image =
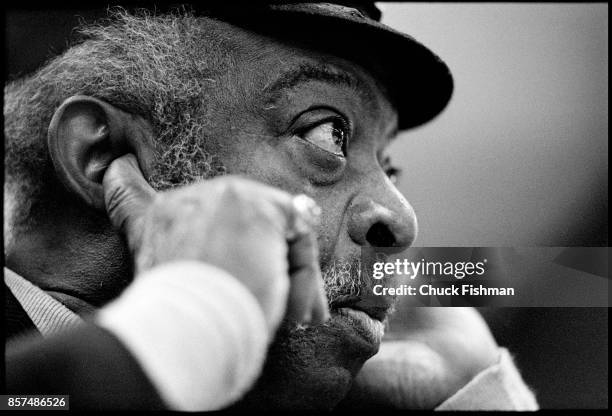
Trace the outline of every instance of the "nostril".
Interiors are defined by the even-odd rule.
[[[371,246],[378,247],[392,247],[396,244],[396,240],[393,234],[387,226],[380,222],[378,222],[371,226],[366,235],[366,239]]]

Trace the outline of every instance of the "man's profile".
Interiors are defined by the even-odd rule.
[[[74,407],[203,410],[226,408],[332,409],[338,406],[368,405],[393,407],[537,409],[537,404],[506,353],[499,348],[474,310],[414,312],[414,336],[403,343],[380,345],[385,321],[393,309],[394,297],[369,295],[355,265],[364,246],[408,248],[418,235],[414,210],[393,184],[394,168],[385,149],[398,132],[430,121],[443,110],[452,95],[452,76],[443,61],[416,40],[380,25],[374,4],[272,3],[237,11],[223,8],[165,13],[115,11],[109,21],[81,28],[79,42],[31,75],[5,86],[6,258],[9,353],[7,359],[7,386],[12,393],[72,394]],[[320,210],[320,221],[297,226],[302,217],[295,195],[305,194]],[[476,397],[470,386],[477,376],[492,387],[490,396]]]

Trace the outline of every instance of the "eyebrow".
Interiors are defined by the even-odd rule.
[[[293,88],[301,83],[312,81],[321,81],[336,85],[348,87],[355,91],[364,99],[369,102],[375,102],[369,87],[361,80],[352,74],[334,66],[323,64],[302,63],[297,67],[286,72],[277,79],[264,88],[264,92],[275,99],[278,94],[284,90]]]

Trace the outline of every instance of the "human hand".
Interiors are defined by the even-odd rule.
[[[359,408],[432,409],[438,406],[470,381],[480,372],[497,362],[499,355],[498,347],[486,323],[474,308],[446,307],[416,307],[406,310],[402,321],[406,323],[382,343],[379,353],[366,362],[354,381],[353,387],[340,406],[344,408]]]
[[[122,231],[134,260],[136,276],[154,266],[178,260],[195,260],[207,263],[225,270],[245,285],[255,297],[261,307],[271,335],[284,317],[302,322],[321,323],[329,317],[329,313],[319,266],[315,231],[296,207],[292,196],[278,189],[243,178],[228,176],[201,182],[166,192],[155,192],[143,177],[135,157],[129,154],[115,160],[107,169],[103,182],[107,212],[113,225]]]

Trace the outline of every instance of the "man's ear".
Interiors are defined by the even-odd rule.
[[[58,178],[68,190],[90,206],[101,210],[105,209],[102,181],[106,169],[113,160],[127,153],[135,154],[145,178],[149,175],[154,158],[153,132],[150,124],[142,118],[123,111],[101,100],[87,96],[72,96],[64,101],[55,112],[48,129],[48,149]]]

